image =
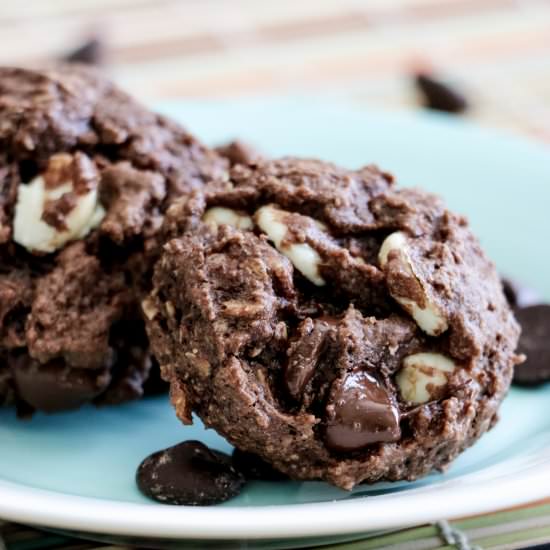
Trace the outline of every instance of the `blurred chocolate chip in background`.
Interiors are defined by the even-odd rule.
[[[526,286],[514,279],[503,277],[501,280],[505,296],[511,308],[521,308],[533,305],[539,304],[543,301],[539,293],[535,290],[527,286]]]
[[[73,50],[64,55],[61,60],[70,63],[81,63],[91,65],[101,65],[104,59],[104,45],[101,39],[97,35],[93,35]]]
[[[422,96],[424,106],[430,109],[452,113],[461,113],[467,110],[469,106],[468,102],[462,93],[447,83],[443,82],[430,73],[426,72],[417,72],[414,78],[416,86]]]

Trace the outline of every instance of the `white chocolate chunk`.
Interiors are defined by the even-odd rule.
[[[287,247],[282,247],[281,252],[286,255],[296,268],[308,279],[317,286],[324,286],[326,283],[319,273],[319,266],[321,259],[318,253],[311,246],[306,243],[299,243],[297,244],[293,244]]]
[[[257,225],[268,237],[274,244],[277,249],[289,259],[297,270],[315,285],[323,287],[326,283],[319,273],[319,267],[322,259],[316,250],[306,243],[284,243],[288,228],[282,221],[287,213],[271,205],[261,207],[257,210],[254,216]]]
[[[229,225],[238,229],[249,230],[253,229],[253,222],[251,217],[240,213],[232,209],[221,207],[212,207],[206,211],[203,217],[203,221],[211,226],[216,227],[219,225]]]
[[[436,336],[441,334],[447,330],[448,326],[447,322],[442,316],[436,305],[431,303],[426,300],[426,304],[424,308],[419,307],[417,303],[410,299],[397,297],[393,297],[413,318],[421,329],[427,334],[432,336]]]
[[[44,209],[47,202],[58,199],[64,194],[73,191],[73,182],[66,182],[52,189],[46,189],[43,177],[39,176],[27,184],[19,184],[14,220],[13,233],[13,240],[30,251],[52,252],[62,247],[69,241],[82,238],[101,223],[105,212],[98,200],[97,190],[93,189],[84,194],[78,195],[76,205],[66,217],[65,222],[67,230],[59,231],[42,220]]]
[[[158,310],[155,305],[152,299],[148,297],[141,302],[142,310],[145,315],[149,320],[153,320],[156,316],[158,314]]]
[[[282,221],[286,213],[272,205],[268,205],[260,208],[255,212],[254,217],[259,228],[267,234],[269,238],[275,245],[278,249],[282,244],[282,242],[287,234],[288,228]]]
[[[406,250],[407,245],[407,241],[406,237],[404,233],[399,231],[391,234],[384,240],[380,249],[378,256],[379,264],[383,269],[387,263],[389,253],[393,250]]]
[[[403,268],[412,276],[416,279],[424,294],[424,308],[409,298],[392,294],[392,296],[413,318],[419,327],[430,336],[437,336],[448,330],[448,323],[438,306],[428,299],[428,294],[424,285],[420,279],[416,274],[408,251],[407,238],[403,232],[395,232],[387,237],[382,244],[378,257],[380,266],[383,268],[387,265],[388,257],[391,251],[398,250],[403,264]]]
[[[447,383],[447,373],[452,373],[456,366],[453,361],[443,355],[436,353],[418,353],[406,357],[403,362],[403,367],[397,375],[396,380],[401,396],[403,400],[413,404],[422,404],[431,400],[435,396],[429,391],[444,387]]]

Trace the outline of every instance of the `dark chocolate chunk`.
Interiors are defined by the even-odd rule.
[[[278,471],[256,454],[246,452],[236,448],[235,449],[232,456],[234,466],[249,480],[274,481],[279,481],[289,479],[286,475]]]
[[[221,452],[209,449],[206,445],[198,441],[186,441],[167,449],[152,454],[141,463],[137,471],[136,478],[137,485],[143,494],[159,502],[168,504],[196,506],[218,504],[238,495],[245,481],[244,476],[234,468],[231,457]]]
[[[507,278],[502,279],[503,290],[506,298],[510,306],[514,308],[521,308],[538,304],[541,302],[541,298],[537,291],[533,290],[533,289],[523,285],[515,280]]]
[[[446,83],[441,82],[433,77],[423,73],[418,73],[415,78],[416,85],[423,95],[424,104],[427,108],[452,113],[460,113],[464,111],[468,108],[468,103],[464,96],[458,91],[451,87]]]
[[[108,370],[74,369],[67,367],[62,360],[56,360],[42,365],[25,355],[15,359],[12,367],[15,385],[19,399],[34,408],[48,413],[79,408],[84,403],[92,400],[106,389],[112,379]]]
[[[91,65],[98,65],[102,63],[104,55],[104,45],[98,37],[92,37],[69,53],[63,56],[63,61],[71,63],[81,63]]]
[[[521,385],[538,385],[550,380],[550,305],[535,305],[516,310],[516,317],[522,327],[518,350],[527,356],[526,362],[516,367],[514,375],[514,383]]]
[[[325,437],[325,443],[329,448],[339,451],[351,451],[360,449],[374,443],[398,441],[401,436],[399,421],[399,412],[388,392],[373,376],[363,371],[348,373],[344,379],[336,382],[327,409],[327,423]]]
[[[298,335],[295,341],[291,343],[288,362],[285,369],[284,380],[288,392],[295,400],[300,400],[306,386],[312,377],[325,347],[326,336],[329,329],[329,324],[320,320],[314,321],[310,318],[306,318],[298,328]]]

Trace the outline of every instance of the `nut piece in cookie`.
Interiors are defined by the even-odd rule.
[[[440,354],[423,352],[407,356],[403,361],[403,367],[396,377],[396,382],[400,392],[401,397],[404,401],[415,404],[421,404],[437,398],[439,390],[447,385],[447,373],[453,373],[456,367],[453,361],[446,357]]]
[[[253,229],[253,223],[252,218],[244,213],[232,209],[221,207],[213,207],[206,211],[202,219],[206,223],[214,227],[221,225],[228,225],[240,229]]]
[[[92,161],[82,153],[78,153],[74,156],[63,153],[50,157],[46,171],[28,183],[21,183],[18,188],[13,225],[13,240],[30,251],[50,253],[62,247],[69,241],[83,238],[93,229],[99,225],[105,215],[105,211],[98,199],[97,187],[99,182],[99,175]]]
[[[419,190],[395,188],[392,177],[372,166],[353,171],[319,161],[287,158],[234,166],[225,185],[178,201],[168,210],[163,228],[168,240],[154,273],[153,288],[144,304],[149,337],[165,378],[170,382],[176,415],[187,424],[195,412],[207,426],[216,430],[243,452],[252,453],[293,479],[323,479],[347,490],[362,482],[414,479],[446,466],[494,424],[498,408],[509,387],[514,366],[520,359],[515,352],[519,330],[501,289],[500,279],[462,217],[449,212],[438,198]]]
[[[386,238],[382,244],[379,254],[379,263],[382,268],[387,269],[391,295],[414,319],[423,331],[432,336],[438,336],[447,330],[448,322],[436,303],[431,301],[425,286],[415,272],[413,263],[408,252],[407,237],[403,232],[395,232]]]
[[[254,216],[256,224],[267,236],[274,244],[276,248],[290,260],[296,269],[315,285],[320,286],[325,285],[325,281],[319,273],[319,266],[321,262],[321,258],[318,252],[307,243],[300,243],[292,242],[292,236],[287,234],[289,229],[285,221],[288,213],[281,210],[272,205],[266,205],[257,210]]]

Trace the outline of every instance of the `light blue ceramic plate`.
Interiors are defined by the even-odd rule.
[[[165,398],[149,399],[125,406],[98,410],[91,408],[50,417],[38,415],[30,422],[18,422],[11,411],[0,412],[0,517],[64,530],[156,539],[156,545],[186,544],[198,547],[238,547],[243,540],[254,541],[253,547],[284,548],[356,537],[358,533],[489,511],[550,495],[550,385],[536,390],[513,390],[503,405],[500,425],[462,456],[445,475],[435,475],[414,483],[380,484],[346,493],[321,483],[251,483],[241,496],[221,506],[209,508],[170,507],[149,502],[138,493],[134,483],[135,468],[147,454],[189,438],[200,439],[217,448],[229,451],[229,446],[213,432],[206,432],[198,422],[192,427],[180,426]],[[291,154],[322,157],[353,168],[372,161],[395,173],[402,185],[419,185],[443,195],[452,209],[468,215],[476,232],[502,272],[520,278],[550,298],[550,152],[541,145],[485,131],[442,116],[384,114],[299,99],[204,104],[182,103],[160,105],[162,110],[178,118],[208,143],[215,143],[239,136],[269,155]]]

